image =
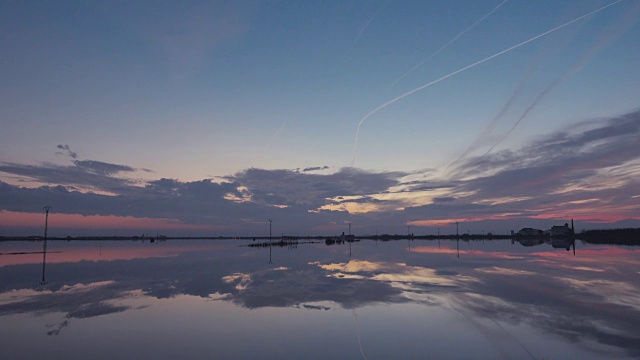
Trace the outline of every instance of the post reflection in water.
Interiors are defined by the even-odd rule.
[[[640,337],[636,332],[640,319],[640,280],[640,247],[596,245],[572,239],[462,240],[468,243],[460,249],[459,242],[411,239],[408,247],[400,240],[347,240],[350,249],[348,258],[340,238],[327,238],[323,243],[285,238],[281,242],[221,241],[109,242],[109,259],[95,256],[95,241],[55,242],[63,255],[52,257],[47,266],[55,271],[55,279],[46,290],[36,285],[31,274],[38,269],[40,259],[30,251],[12,265],[6,257],[0,257],[0,321],[0,346],[15,359],[87,357],[98,358],[131,358],[131,354],[146,358],[208,358],[214,350],[217,359],[254,358],[256,353],[268,358],[393,358],[484,359],[507,358],[566,359],[632,359],[640,357]],[[32,243],[0,242],[3,252],[27,253]],[[272,264],[273,245],[290,249],[279,253],[277,268]],[[265,246],[269,246],[269,262],[259,261]],[[264,333],[276,323],[279,331]],[[581,242],[581,254],[576,254],[576,242]]]
[[[46,264],[47,244],[48,219],[49,211],[52,209],[51,206],[46,206],[43,208],[45,212],[45,226],[43,244],[43,250],[42,271],[42,275],[40,283],[40,285],[44,285],[48,282],[46,282],[45,273]]]

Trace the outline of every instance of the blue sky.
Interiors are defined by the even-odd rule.
[[[528,219],[535,215],[580,213],[584,220],[605,221],[640,218],[635,180],[638,158],[637,143],[640,76],[637,67],[640,51],[639,1],[389,1],[89,2],[3,1],[0,5],[1,48],[0,67],[0,179],[7,190],[0,198],[2,226],[13,229],[9,214],[39,213],[45,201],[54,199],[65,214],[147,218],[236,232],[269,217],[293,219],[281,231],[335,232],[348,221],[360,224],[362,231],[372,232],[372,223],[389,222],[389,229],[431,224],[426,220],[461,221]],[[234,206],[243,209],[233,220],[202,208],[202,216],[187,217],[170,201],[173,212],[152,213],[158,196],[136,192],[154,187],[163,178],[181,185],[212,183],[198,198],[206,197],[227,215]],[[551,185],[527,184],[515,169],[541,176],[551,166],[568,168],[582,160],[583,166],[557,177]],[[482,63],[391,103],[363,120],[368,113],[393,99],[485,59]],[[114,209],[140,195],[150,211],[130,212]],[[493,194],[495,187],[469,185],[515,183],[523,184],[512,193]],[[59,198],[24,194],[30,190],[49,193],[54,185],[69,192]],[[492,56],[565,24],[559,29],[498,56]],[[604,190],[615,193],[620,202],[603,204]],[[441,208],[438,198],[453,199],[456,211]],[[576,186],[584,178],[591,179],[588,191]],[[562,203],[593,205],[579,211]],[[609,136],[595,139],[588,136],[598,129]],[[552,152],[542,160],[536,152],[541,148]],[[428,190],[406,183],[429,182]],[[572,147],[578,138],[585,140],[581,148]],[[548,202],[559,197],[568,197],[551,206]],[[102,196],[97,203],[83,197]],[[491,207],[477,214],[477,205]],[[599,214],[587,215],[592,208],[601,209]],[[607,161],[589,163],[600,156]],[[628,132],[614,132],[627,125]]]

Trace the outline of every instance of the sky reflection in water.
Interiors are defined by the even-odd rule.
[[[40,285],[42,254],[0,255],[0,346],[17,359],[86,357],[99,358],[315,358],[442,358],[527,359],[637,358],[640,354],[640,305],[639,294],[640,248],[577,244],[576,253],[547,243],[529,247],[507,241],[400,241],[389,242],[363,241],[349,245],[301,244],[294,248],[272,248],[270,265],[268,248],[246,248],[244,241],[88,242],[48,242],[46,285]],[[0,242],[1,253],[41,250],[42,243]]]

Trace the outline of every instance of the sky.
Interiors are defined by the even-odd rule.
[[[265,236],[271,219],[274,234],[341,234],[351,223],[354,234],[419,234],[455,233],[455,222],[461,223],[460,231],[507,233],[525,226],[544,229],[575,219],[577,229],[640,226],[640,71],[640,0],[531,1],[400,1],[156,1],[52,2],[0,0],[0,236],[43,232],[44,206],[51,206],[50,235],[159,233],[178,236],[220,235]]]

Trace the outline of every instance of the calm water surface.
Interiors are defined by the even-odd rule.
[[[391,358],[420,359],[623,359],[640,358],[640,247],[589,245],[576,240],[575,249],[564,243],[521,243],[504,240],[470,242],[407,240],[385,242],[368,240],[328,246],[323,242],[292,247],[245,247],[251,241],[169,241],[151,243],[135,241],[49,241],[45,273],[46,284],[42,285],[42,254],[12,255],[8,253],[42,251],[42,242],[0,242],[0,347],[11,359],[58,359],[81,358],[104,359],[179,358],[202,359],[387,359]]]

